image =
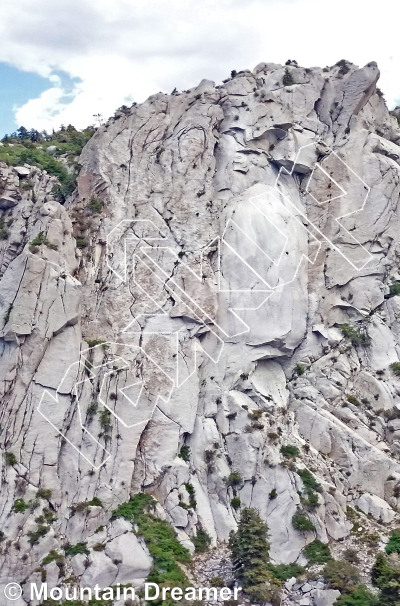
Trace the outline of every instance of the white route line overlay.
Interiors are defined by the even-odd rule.
[[[226,338],[248,333],[251,327],[239,316],[238,311],[256,311],[270,298],[273,293],[293,282],[297,276],[303,259],[314,265],[322,244],[302,221],[300,217],[356,270],[360,271],[373,257],[369,251],[348,232],[341,222],[343,218],[361,212],[364,208],[371,189],[340,157],[321,140],[300,147],[297,153],[291,171],[281,166],[275,182],[274,188],[278,195],[276,199],[282,204],[281,196],[287,204],[285,208],[290,215],[308,233],[309,245],[315,247],[312,255],[301,254],[293,275],[290,279],[275,286],[268,283],[226,239],[227,230],[232,226],[277,268],[280,264],[289,239],[257,205],[257,199],[266,194],[260,194],[247,200],[274,228],[285,241],[277,258],[273,258],[232,219],[228,219],[223,234],[210,242],[200,253],[200,270],[199,274],[181,260],[172,246],[163,246],[168,240],[151,219],[122,220],[107,234],[106,247],[107,266],[124,284],[128,280],[128,255],[127,248],[129,241],[137,245],[133,254],[153,275],[155,279],[161,281],[178,300],[189,309],[197,321],[205,325],[204,317]],[[280,183],[282,175],[292,176],[301,154],[304,149],[319,144],[324,145],[327,151],[334,155],[366,189],[366,194],[361,207],[335,218],[336,222],[365,253],[367,258],[361,267],[354,264],[306,215],[288,196],[282,193]],[[77,390],[78,386],[94,377],[93,368],[89,368],[84,353],[95,348],[90,348],[83,352],[80,360],[69,366],[54,396],[48,390],[44,391],[37,410],[62,437],[97,470],[109,460],[111,454],[86,428],[83,423]],[[180,264],[184,267],[199,284],[203,284],[203,264],[206,252],[212,247],[216,247],[217,257],[217,293],[251,294],[252,298],[259,296],[259,300],[252,306],[229,307],[229,311],[234,315],[243,327],[242,331],[231,335],[210,316],[193,297],[188,294],[150,255],[153,250],[166,250]],[[65,434],[55,426],[40,408],[46,393],[53,401],[58,402],[59,390],[73,367],[83,365],[86,371],[92,373],[88,378],[75,384],[71,393],[75,395],[81,427],[107,456],[99,465],[95,466]],[[255,289],[228,290],[221,287],[221,246],[225,246],[262,282],[263,289]],[[177,354],[174,376],[166,372],[146,353],[145,348],[133,345],[147,358],[171,381],[172,386],[166,399],[159,393],[148,420],[129,425],[109,407],[101,396],[101,388],[98,400],[107,409],[127,428],[146,422],[151,419],[160,398],[164,403],[168,403],[175,387],[180,387],[194,374],[195,369],[181,382],[179,375]],[[306,186],[306,193],[319,205],[327,202],[317,200],[309,190],[315,170],[319,170],[332,181],[341,193],[333,197],[330,201],[347,195],[346,190],[329,175],[319,162],[315,162]],[[123,271],[118,271],[109,260],[113,258],[113,248],[111,241],[120,230],[126,234],[127,230],[131,231],[130,235],[117,240],[113,244],[123,245]],[[172,332],[168,331],[150,332],[129,330],[141,315],[156,316],[154,310],[147,314],[142,312],[131,321],[123,330],[124,334],[168,335],[176,338],[176,354],[179,348],[179,331]],[[143,390],[143,384],[138,381],[119,390],[132,406],[136,406]],[[219,361],[224,343],[223,338],[207,324],[208,330],[215,336],[221,346],[217,356],[213,357],[206,351],[206,355],[215,363]],[[168,315],[139,282],[133,279],[134,283],[164,315]],[[142,384],[135,403],[123,390]],[[132,227],[150,229],[150,235],[132,235]],[[199,345],[194,348],[194,367],[196,370],[197,350],[203,348]],[[107,377],[115,372],[110,370],[103,378],[102,387]],[[110,361],[95,368],[98,369],[108,365]],[[120,357],[126,365],[125,369],[129,368],[129,363]],[[116,343],[106,343],[110,345],[128,345]]]
[[[110,458],[111,454],[94,436],[85,426],[82,417],[82,413],[79,403],[78,387],[96,377],[96,375],[92,370],[99,370],[117,362],[122,361],[125,365],[117,369],[120,370],[128,370],[131,366],[120,354],[104,363],[97,366],[93,366],[86,357],[87,352],[92,351],[105,345],[110,346],[114,345],[128,347],[133,347],[141,353],[165,375],[172,384],[167,398],[158,393],[149,417],[139,422],[128,425],[100,396],[102,389],[100,389],[98,400],[124,427],[129,428],[146,423],[151,419],[160,399],[167,404],[171,397],[175,384],[160,366],[145,352],[143,348],[135,344],[131,345],[113,342],[107,342],[82,351],[80,360],[71,364],[66,371],[54,395],[47,389],[44,390],[37,408],[38,413],[57,431],[57,433],[64,439],[96,470],[100,469]],[[80,370],[91,374],[86,378],[73,384],[72,390],[68,393],[62,392],[63,396],[74,395],[78,411],[79,423],[82,429],[93,441],[106,456],[99,465],[95,465],[48,417],[41,408],[44,398],[47,396],[56,403],[59,403],[60,390],[70,373],[76,369],[76,375]],[[143,381],[142,387],[135,403],[127,397],[124,391],[135,384],[133,384],[117,389],[135,407],[138,403],[141,394],[143,389]],[[111,370],[102,377],[102,387],[106,379],[110,374],[118,372],[117,370]]]

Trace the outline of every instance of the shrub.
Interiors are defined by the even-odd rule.
[[[202,553],[208,550],[211,543],[211,538],[205,530],[199,529],[195,536],[191,537],[192,542],[195,547],[195,551],[198,553]]]
[[[291,458],[295,458],[300,455],[300,450],[294,445],[292,445],[288,444],[290,445],[285,445],[281,446],[280,450],[281,454],[285,457]]]
[[[104,545],[101,543],[97,543],[93,546],[93,550],[97,552],[100,552],[105,550],[105,545]]]
[[[37,491],[36,496],[37,498],[42,499],[48,500],[50,499],[52,494],[52,490],[50,489],[49,489],[42,488]]]
[[[315,530],[315,526],[314,525],[308,517],[300,511],[299,511],[292,517],[292,521],[293,527],[297,530],[302,531]]]
[[[310,491],[314,491],[321,492],[321,485],[317,481],[313,475],[308,469],[304,468],[305,469],[298,469],[297,473],[301,478],[303,483],[306,490]]]
[[[92,506],[97,507],[102,507],[102,501],[97,497],[93,497],[90,501],[80,502],[74,505],[72,505],[72,508],[74,512],[82,512],[86,510],[90,507]]]
[[[259,409],[255,409],[255,410],[248,412],[248,417],[252,420],[258,420],[262,417],[263,413],[263,411]]]
[[[288,68],[286,66],[283,78],[283,86],[285,87],[294,85],[294,83],[295,83],[291,74]]]
[[[347,548],[343,553],[343,559],[349,562],[354,564],[359,562],[358,551],[355,549],[351,548]]]
[[[304,366],[298,363],[295,365],[294,372],[299,376],[300,376],[304,374],[306,369],[305,368]]]
[[[336,560],[333,559],[327,562],[322,572],[322,574],[333,588],[343,592],[351,592],[355,590],[360,580],[358,570],[355,566],[344,561]]]
[[[334,604],[334,606],[379,606],[380,602],[378,597],[368,590],[366,586],[362,585],[358,585],[351,593],[345,593],[339,596],[339,597]]]
[[[325,544],[318,540],[314,540],[314,541],[310,543],[303,549],[303,553],[309,561],[310,564],[323,564],[331,560],[331,556],[329,546]]]
[[[301,499],[302,503],[306,508],[310,509],[314,509],[319,505],[319,501],[318,494],[313,491],[308,491],[307,496],[307,498],[303,498]]]
[[[102,200],[94,196],[93,195],[90,199],[88,206],[89,210],[94,213],[100,213],[102,209],[103,204]]]
[[[19,498],[15,500],[13,505],[13,509],[15,513],[22,513],[29,509],[30,505],[23,500],[22,498]]]
[[[171,587],[175,586],[184,587],[188,582],[184,572],[178,562],[190,563],[190,555],[188,551],[177,539],[173,530],[166,520],[161,520],[152,513],[156,502],[153,497],[145,493],[140,493],[131,497],[129,501],[119,506],[113,513],[113,517],[123,517],[136,525],[138,534],[142,536],[153,559],[153,568],[147,579],[148,582],[153,582],[159,585],[165,584]]]
[[[235,569],[243,587],[252,600],[263,602],[269,601],[275,604],[279,604],[281,582],[271,573],[269,562],[269,544],[267,540],[268,527],[261,519],[256,509],[247,507],[242,510],[237,532],[230,535],[229,544]]]
[[[387,554],[396,553],[400,553],[400,529],[396,529],[391,533],[389,541],[385,548],[385,550]]]
[[[57,250],[58,246],[55,244],[50,242],[47,238],[43,233],[44,232],[39,232],[39,233],[33,240],[29,242],[29,249],[32,253],[36,253],[41,245],[44,245],[53,250]]]
[[[63,563],[65,559],[63,555],[54,550],[51,550],[48,555],[43,558],[42,563],[44,565],[48,564],[54,561],[59,564]]]
[[[347,338],[348,338],[353,345],[371,345],[371,339],[365,331],[361,331],[354,327],[348,324],[344,324],[340,326],[342,334]]]
[[[400,295],[400,282],[395,282],[389,285],[390,293],[392,295]]]
[[[10,452],[6,452],[5,455],[5,461],[7,466],[13,466],[17,464],[18,462],[17,458],[16,458],[15,454],[14,454]]]
[[[269,494],[269,499],[272,500],[276,498],[277,496],[277,491],[275,488],[271,490]]]
[[[179,454],[178,452],[178,457],[182,459],[186,462],[188,462],[190,458],[191,451],[189,446],[185,445],[183,445],[180,449]]]
[[[89,553],[86,542],[81,542],[74,545],[72,545],[68,544],[64,546],[64,549],[67,556],[74,556],[79,554],[88,555]]]
[[[400,376],[400,362],[395,362],[391,364],[390,363],[390,368],[393,373],[397,376]]]
[[[82,236],[77,236],[76,238],[75,236],[76,244],[77,248],[82,249],[88,246],[88,243],[85,238],[81,237]]]
[[[111,416],[111,412],[107,409],[103,409],[100,414],[99,417],[99,422],[102,429],[106,431],[110,430],[112,427]]]
[[[348,63],[346,60],[342,59],[343,60],[339,60],[335,65],[339,67],[339,74],[343,75],[347,74],[350,70],[350,66],[349,68]]]
[[[371,575],[372,583],[381,590],[380,602],[383,606],[392,605],[398,605],[400,598],[400,564],[398,556],[394,554],[387,556],[382,553],[378,553],[374,564],[372,568]]]
[[[3,219],[0,219],[0,240],[7,240],[9,236],[9,232]]]
[[[348,402],[356,406],[360,406],[360,401],[353,395],[349,394],[345,396]]]
[[[232,472],[224,480],[227,485],[228,486],[232,486],[232,487],[240,485],[243,481],[241,476],[237,473],[236,472]]]
[[[241,503],[240,498],[236,497],[233,497],[231,500],[231,505],[234,510],[238,510],[240,507]]]
[[[290,564],[269,565],[269,568],[275,578],[283,582],[289,579],[289,578],[296,577],[304,572],[304,567],[301,566],[295,563],[288,563]]]
[[[42,537],[46,535],[49,530],[49,527],[44,525],[39,525],[36,529],[35,531],[31,531],[27,533],[29,541],[32,545],[37,544]]]

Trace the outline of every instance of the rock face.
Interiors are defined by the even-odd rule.
[[[322,69],[261,63],[218,86],[204,79],[196,89],[170,95],[158,94],[107,121],[83,149],[77,192],[63,208],[51,195],[54,179],[34,168],[0,166],[2,223],[0,302],[2,323],[0,346],[1,447],[18,462],[3,457],[1,518],[4,535],[0,581],[38,578],[38,561],[65,543],[103,544],[106,549],[68,558],[67,570],[86,583],[142,582],[152,565],[148,551],[135,537],[109,519],[113,510],[135,492],[148,491],[159,501],[159,513],[173,525],[181,541],[192,549],[191,537],[203,527],[216,545],[227,540],[240,515],[230,504],[235,495],[245,505],[257,507],[270,528],[271,556],[276,563],[304,562],[303,547],[316,538],[335,545],[351,538],[347,507],[358,507],[378,521],[395,524],[400,496],[400,381],[388,366],[398,361],[400,297],[391,296],[389,285],[399,280],[400,230],[399,212],[400,130],[377,91],[378,69],[373,61],[361,69],[349,64]],[[295,469],[308,468],[319,483],[318,506],[307,512],[316,529],[312,531],[295,530],[291,517],[304,506],[306,488]],[[27,533],[36,529],[35,519],[45,506],[55,513],[44,537],[32,546]],[[39,509],[15,513],[15,499],[34,500],[39,487],[52,490],[49,502],[39,499]],[[355,326],[366,343],[352,344],[339,328],[343,323]],[[322,587],[315,589],[315,604],[330,604],[337,595]],[[279,450],[290,444],[300,449],[295,464]],[[77,511],[70,506],[98,497],[102,504]],[[194,487],[197,507],[191,507],[187,484]],[[241,477],[235,483],[228,478],[233,471]]]

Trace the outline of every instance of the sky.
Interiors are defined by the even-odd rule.
[[[81,129],[94,122],[93,115],[100,113],[107,119],[120,105],[143,101],[151,94],[191,88],[205,78],[220,82],[234,69],[252,69],[260,62],[284,63],[288,59],[294,59],[304,67],[332,65],[343,58],[361,66],[375,60],[381,71],[380,87],[390,108],[400,103],[400,46],[398,42],[398,0],[337,0],[327,3],[316,0],[56,0],[0,0],[0,136],[21,126],[49,131],[70,123]]]

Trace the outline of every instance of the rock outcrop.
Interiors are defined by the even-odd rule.
[[[0,349],[1,445],[4,450],[1,497],[3,548],[0,581],[39,578],[38,563],[52,550],[85,542],[91,554],[68,556],[64,573],[87,583],[142,583],[152,566],[148,551],[121,520],[109,520],[116,507],[136,492],[150,492],[158,501],[158,514],[171,522],[183,544],[193,550],[191,539],[200,528],[207,530],[215,546],[226,542],[239,517],[231,499],[257,508],[270,527],[271,556],[276,563],[306,562],[301,549],[315,539],[330,543],[333,552],[355,541],[347,508],[359,508],[363,526],[380,530],[383,540],[396,521],[400,498],[400,380],[389,366],[398,361],[400,300],[389,287],[400,279],[399,160],[400,131],[376,86],[380,71],[373,61],[362,69],[344,62],[330,68],[305,68],[262,63],[252,71],[243,71],[219,86],[204,79],[196,89],[170,95],[158,94],[118,114],[99,128],[82,152],[77,192],[62,207],[52,196],[55,179],[33,167],[0,167],[1,240],[0,245]],[[320,484],[317,507],[306,509],[307,488],[297,472],[306,467]],[[307,604],[331,604],[337,595],[323,585],[310,588]],[[315,529],[301,532],[293,526],[292,517],[305,509]],[[58,583],[55,562],[45,566],[54,585]],[[38,541],[31,540],[39,525],[47,529]],[[299,454],[284,456],[287,445],[296,446]],[[37,499],[39,489],[51,490],[51,496]],[[15,500],[30,504],[17,514]],[[355,333],[342,334],[341,325],[353,326]],[[194,487],[196,505],[192,505],[187,486]],[[28,603],[26,594],[16,606]],[[91,549],[100,542],[104,550]]]

